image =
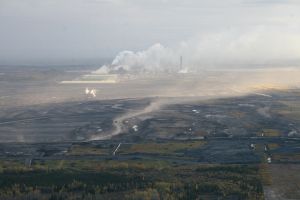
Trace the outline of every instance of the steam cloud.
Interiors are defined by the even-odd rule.
[[[219,98],[224,97],[240,96],[248,94],[252,94],[272,98],[269,94],[258,93],[271,88],[288,88],[300,85],[299,78],[300,71],[298,67],[300,62],[300,36],[299,31],[287,29],[283,31],[270,28],[258,27],[249,32],[249,30],[242,33],[234,30],[212,34],[202,35],[180,43],[172,47],[166,47],[158,43],[143,51],[136,52],[130,51],[124,51],[119,53],[115,58],[110,65],[104,65],[94,73],[116,73],[121,72],[138,74],[142,73],[179,72],[195,72],[210,69],[242,68],[247,70],[230,70],[220,73],[192,73],[186,76],[156,76],[166,78],[162,85],[158,83],[158,79],[148,80],[149,84],[146,88],[157,88],[143,96],[172,97],[177,97],[173,100],[163,98],[154,100],[142,110],[128,112],[115,118],[113,123],[114,129],[109,133],[105,135],[96,135],[91,139],[107,139],[126,132],[128,128],[124,122],[129,119],[143,116],[159,110],[163,107],[172,104],[188,101]],[[268,107],[257,111],[268,118]],[[271,69],[255,70],[247,71],[253,67],[271,67]],[[180,59],[181,55],[184,59],[182,69],[180,65]],[[137,85],[142,78],[140,79],[135,79]],[[273,67],[279,67],[276,71]],[[284,68],[288,66],[292,68]],[[142,95],[139,91],[138,95]]]
[[[268,27],[258,27],[252,30],[248,30],[242,33],[234,30],[211,34],[203,35],[196,37],[180,43],[172,47],[166,47],[159,43],[155,44],[146,50],[137,52],[127,51],[120,52],[115,58],[109,66],[102,66],[96,73],[126,72],[142,73],[145,72],[168,72],[170,71],[177,72],[181,70],[183,72],[200,70],[209,68],[236,67],[267,66],[295,66],[300,60],[300,35],[297,30],[287,29],[283,31]],[[183,56],[184,60],[183,68],[180,70],[180,56]]]

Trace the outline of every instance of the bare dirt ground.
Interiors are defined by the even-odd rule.
[[[298,164],[273,164],[269,166],[270,174],[271,172],[272,181],[271,185],[264,188],[265,198],[267,200],[293,200],[300,199],[300,165]]]

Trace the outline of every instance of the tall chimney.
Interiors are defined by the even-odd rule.
[[[184,69],[183,68],[183,56],[180,56],[180,70]]]

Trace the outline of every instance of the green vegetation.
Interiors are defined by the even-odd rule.
[[[64,161],[35,161],[31,168],[7,168],[6,165],[19,166],[21,163],[14,161],[1,162],[2,171],[0,174],[0,191],[1,197],[6,198],[25,199],[23,198],[40,199],[126,199],[193,199],[211,197],[213,198],[220,197],[244,199],[263,199],[262,185],[258,167],[250,165],[201,165],[197,164],[191,165],[180,165],[172,163],[152,160],[128,161]]]
[[[260,172],[261,179],[264,186],[265,185],[270,186],[272,183],[272,178],[270,177],[272,177],[269,167],[269,165],[265,163],[263,164],[262,164],[258,167],[260,167],[259,173]]]
[[[264,134],[264,137],[279,137],[281,134],[279,130],[273,129],[263,129],[262,133]]]
[[[205,142],[203,141],[187,141],[183,142],[176,142],[156,143],[149,143],[133,144],[126,148],[122,147],[119,152],[121,154],[136,153],[140,153],[159,154],[182,154],[183,151],[188,149],[192,149],[199,148],[205,144]]]
[[[68,153],[68,155],[74,155],[78,156],[83,155],[108,155],[110,153],[109,149],[106,149],[98,147],[90,146],[74,145],[70,150]]]

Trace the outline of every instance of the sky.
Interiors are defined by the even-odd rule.
[[[43,0],[0,0],[0,65],[7,64],[69,64],[99,62],[103,59],[110,58],[116,63],[129,65],[133,62],[137,65],[147,65],[147,62],[159,53],[159,61],[168,64],[172,63],[179,55],[183,54],[191,65],[215,66],[224,64],[229,65],[235,63],[243,65],[286,63],[290,65],[296,65],[300,59],[300,1],[295,0],[180,0]],[[123,56],[125,50],[130,51],[130,56],[117,60],[113,58]]]

